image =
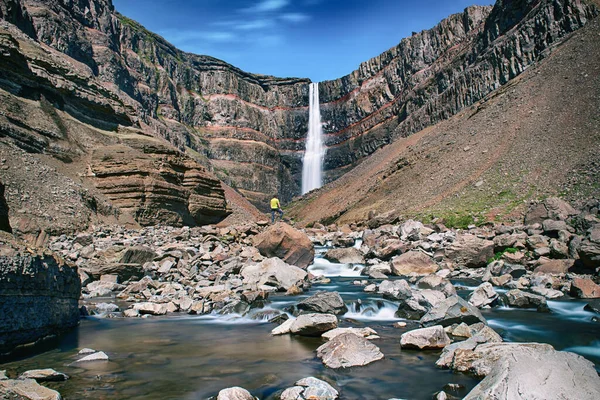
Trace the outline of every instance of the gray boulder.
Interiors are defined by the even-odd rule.
[[[61,396],[57,391],[50,389],[38,384],[34,379],[19,379],[17,380],[0,380],[0,398],[5,399],[34,400],[62,400]]]
[[[19,379],[33,379],[39,382],[47,382],[52,381],[52,382],[69,380],[69,376],[63,373],[58,372],[53,369],[42,369],[30,370],[25,372],[19,376]]]
[[[330,261],[335,263],[356,264],[364,264],[365,260],[363,254],[358,249],[351,247],[347,248],[342,248],[332,249],[327,252],[324,256],[324,258]]]
[[[506,302],[509,307],[520,308],[534,308],[541,312],[547,312],[549,311],[545,297],[522,291],[518,289],[514,289],[509,291],[505,294]]]
[[[290,327],[290,333],[302,336],[320,336],[324,333],[332,329],[337,328],[338,322],[336,315],[326,314],[318,314],[314,313],[312,314],[307,314],[301,315],[294,320]]]
[[[363,366],[383,358],[383,354],[377,346],[367,340],[352,333],[345,333],[334,338],[321,346],[317,350],[317,355],[327,367],[336,369],[339,368],[345,368],[357,366]]]
[[[339,315],[346,313],[348,310],[341,297],[338,292],[324,292],[319,292],[314,295],[307,298],[298,303],[296,307],[300,312],[313,313],[319,313]]]
[[[307,272],[298,267],[288,264],[282,260],[276,257],[267,259],[256,265],[248,265],[242,268],[241,273],[245,285],[253,289],[262,290],[268,290],[270,288],[280,291],[286,291],[295,285],[297,287],[302,286],[307,276]]]
[[[490,283],[487,282],[482,284],[473,291],[469,297],[469,304],[470,304],[478,308],[488,306],[494,302],[498,298],[498,294]]]
[[[221,390],[218,394],[216,400],[255,400],[255,397],[250,394],[246,389],[239,387],[232,387],[225,389]]]
[[[435,263],[431,257],[419,251],[409,251],[392,259],[391,264],[393,274],[399,276],[424,276],[434,274],[440,267]]]
[[[387,280],[381,282],[378,288],[378,293],[382,294],[384,298],[392,300],[397,300],[404,299],[408,298],[412,296],[412,289],[408,283],[404,279],[400,280],[393,280],[395,281]]]
[[[533,400],[562,399],[594,400],[600,398],[600,380],[593,363],[580,356],[573,353],[557,351],[551,348],[529,348],[523,352],[521,348],[513,347],[512,351],[504,352],[503,356],[494,361],[486,372],[486,377],[463,399],[467,400],[486,399],[504,399],[508,400],[529,399]]]
[[[434,349],[443,348],[451,343],[451,341],[441,325],[438,325],[409,331],[401,335],[401,341],[400,343],[402,348]]]
[[[448,280],[441,277],[437,275],[431,275],[421,278],[417,283],[417,287],[423,289],[430,289],[434,290],[441,291],[447,296],[456,295],[456,290],[453,284]]]
[[[437,305],[421,318],[420,323],[424,326],[441,325],[445,327],[450,325],[463,323],[470,324],[481,322],[487,324],[485,319],[477,308],[471,305],[458,296],[451,296]]]
[[[280,400],[309,400],[313,399],[326,400],[334,400],[338,398],[339,392],[326,382],[313,377],[309,377],[300,380],[295,383],[296,386],[286,389],[280,396]]]
[[[463,266],[469,268],[476,268],[486,266],[488,261],[494,256],[494,242],[489,240],[481,239],[474,235],[466,234],[457,235],[456,239],[446,250],[446,257],[449,259],[459,267]]]

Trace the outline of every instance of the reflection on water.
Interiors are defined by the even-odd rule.
[[[309,376],[327,380],[339,389],[344,399],[387,399],[392,398],[429,399],[447,383],[461,383],[468,391],[478,382],[469,376],[435,368],[440,351],[400,350],[399,336],[409,328],[396,329],[391,326],[398,305],[375,294],[364,294],[362,286],[354,285],[355,277],[334,277],[329,285],[314,285],[310,293],[295,297],[272,296],[266,309],[252,311],[247,315],[174,316],[144,319],[108,319],[88,318],[82,321],[81,326],[60,340],[58,347],[39,355],[0,366],[12,375],[34,368],[53,368],[72,376],[67,382],[48,384],[69,399],[206,399],[225,387],[243,386],[262,399],[273,399],[278,392],[293,385],[296,380]],[[325,368],[315,355],[315,349],[323,343],[322,339],[287,336],[271,337],[270,330],[275,326],[265,321],[274,313],[279,313],[318,290],[339,290],[350,310],[340,319],[340,326],[370,326],[382,337],[374,341],[385,355],[385,359],[364,367],[338,371]],[[583,310],[584,302],[575,300],[548,302],[552,313],[538,313],[534,311],[505,308],[482,310],[491,325],[507,340],[521,342],[536,341],[550,343],[558,349],[577,352],[600,365],[600,325],[590,321],[594,314]],[[112,359],[108,362],[72,364],[78,357],[77,351],[85,347],[105,351]]]

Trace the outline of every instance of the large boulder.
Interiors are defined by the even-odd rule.
[[[16,380],[0,380],[0,398],[5,399],[34,400],[62,400],[61,396],[57,391],[50,389],[38,384],[34,379],[18,379]]]
[[[330,340],[342,334],[349,333],[355,334],[360,337],[363,337],[369,340],[379,338],[376,331],[371,328],[367,327],[361,328],[355,328],[349,327],[351,328],[336,328],[326,332],[322,336],[325,340]]]
[[[401,341],[400,343],[402,348],[434,349],[443,348],[451,343],[450,339],[440,324],[435,326],[408,331],[401,335]]]
[[[525,225],[530,225],[539,223],[540,224],[545,220],[549,219],[556,220],[565,220],[571,216],[577,215],[578,211],[565,201],[558,198],[547,198],[543,202],[531,205],[525,216],[524,221]]]
[[[588,237],[581,243],[577,251],[580,258],[582,262],[586,267],[594,269],[600,267],[600,224],[596,224],[593,228],[590,229]]]
[[[77,269],[47,250],[36,250],[6,233],[0,233],[0,354],[12,351],[16,346],[35,342],[45,337],[56,335],[79,324],[79,308],[78,303],[81,291],[81,284]]]
[[[477,308],[471,305],[458,296],[451,296],[435,306],[426,314],[421,318],[420,323],[424,326],[441,325],[445,327],[450,325],[464,323],[468,325],[480,322],[488,323]]]
[[[133,264],[142,265],[147,262],[152,261],[157,255],[151,248],[144,246],[134,246],[125,250],[125,251],[120,260],[120,263],[125,264]]]
[[[290,265],[278,258],[269,258],[256,265],[248,265],[242,268],[241,273],[244,284],[254,289],[270,291],[269,289],[280,291],[286,291],[293,287],[299,287],[303,285],[307,276],[307,272],[300,268]]]
[[[356,264],[364,264],[365,260],[363,254],[358,249],[351,247],[347,248],[342,248],[332,249],[328,251],[324,256],[324,258],[330,261],[335,263]]]
[[[479,345],[474,350],[465,350],[457,352],[453,365],[460,367],[458,370],[486,377],[464,398],[469,400],[482,399],[505,399],[509,400],[526,399],[600,399],[600,380],[592,362],[574,353],[556,351],[551,345],[535,343],[492,343]]]
[[[439,291],[443,292],[447,296],[456,295],[456,290],[453,284],[448,280],[441,277],[437,275],[431,275],[421,278],[416,284],[418,288],[425,289],[430,289]]]
[[[408,298],[412,296],[412,289],[406,280],[402,279],[403,280],[386,280],[381,282],[378,288],[378,293],[382,294],[384,298],[392,300],[397,300],[404,299]]]
[[[363,366],[383,358],[383,354],[377,346],[367,340],[352,333],[345,333],[334,338],[321,346],[317,350],[317,355],[327,367],[336,369],[339,368],[345,368],[357,366]]]
[[[570,293],[573,297],[582,298],[600,298],[600,285],[595,284],[591,279],[579,278],[574,278],[571,284]]]
[[[5,185],[0,181],[0,231],[4,231],[7,232],[12,233],[12,229],[9,222],[9,208],[7,203],[5,199]]]
[[[302,336],[320,336],[325,332],[338,327],[338,320],[336,316],[331,314],[318,314],[314,313],[312,314],[304,314],[295,319],[289,328],[291,333]]]
[[[440,267],[435,263],[431,257],[419,251],[410,251],[393,258],[391,262],[392,273],[399,276],[426,276],[435,273]]]
[[[296,306],[299,311],[309,313],[319,313],[339,315],[347,312],[348,310],[343,300],[338,292],[330,292],[322,291],[303,300]]]
[[[566,274],[575,264],[575,260],[569,259],[556,260],[544,259],[540,259],[539,265],[534,269],[534,273],[551,274]]]
[[[321,400],[334,400],[338,398],[339,392],[326,382],[313,377],[309,377],[300,380],[295,383],[295,386],[284,390],[280,396],[280,400],[312,400],[316,399]]]
[[[494,256],[494,242],[489,240],[482,239],[470,234],[462,234],[457,236],[456,240],[446,249],[446,257],[459,267],[463,266],[469,268],[476,268],[486,266],[488,261]]]
[[[313,262],[314,256],[314,246],[307,235],[285,223],[281,222],[270,227],[258,235],[254,237],[254,245],[264,257],[277,257],[289,264],[305,269]]]

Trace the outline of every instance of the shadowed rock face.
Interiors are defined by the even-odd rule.
[[[79,120],[103,129],[114,130],[117,125],[130,126],[165,139],[174,146],[211,165],[218,178],[238,190],[256,205],[264,205],[272,193],[278,192],[284,201],[300,192],[301,160],[308,123],[308,80],[249,74],[214,58],[181,52],[163,39],[116,12],[110,0],[82,0],[65,6],[61,1],[10,0],[10,11],[0,10],[3,19],[15,24],[29,36],[65,55],[64,63],[44,64],[22,56],[22,43],[2,35],[0,46],[11,57],[0,60],[0,68],[8,76],[0,88],[23,97],[38,99],[43,93],[51,104]],[[333,180],[380,147],[455,114],[521,73],[530,65],[541,58],[566,35],[584,25],[597,11],[578,0],[500,1],[493,7],[469,7],[462,13],[451,16],[432,29],[415,34],[388,51],[362,64],[358,70],[340,79],[321,83],[320,94],[328,150],[325,160],[326,180]],[[57,140],[39,132],[36,139],[8,133],[21,147],[51,153],[56,150],[46,143]],[[7,131],[19,130],[9,123]]]
[[[4,196],[5,189],[5,185],[0,181],[0,230],[11,233],[12,229],[9,222],[9,209]]]
[[[55,335],[78,324],[79,320],[78,300],[80,295],[81,285],[77,269],[68,265],[49,252],[34,252],[23,244],[5,235],[0,235],[0,310],[0,354],[9,352],[16,346],[33,342],[50,335]]]

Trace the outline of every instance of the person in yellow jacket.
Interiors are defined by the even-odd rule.
[[[275,219],[275,213],[279,213],[279,218],[282,219],[283,217],[283,212],[281,209],[280,203],[277,197],[277,195],[274,195],[272,199],[270,201],[271,215],[272,219],[272,223],[274,223]]]

